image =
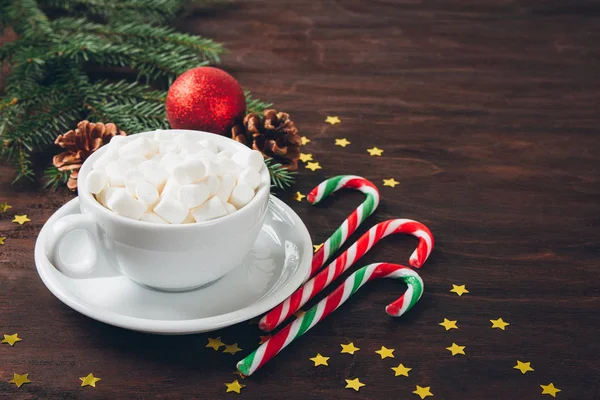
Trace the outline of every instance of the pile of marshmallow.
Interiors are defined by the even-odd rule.
[[[137,137],[115,136],[106,147],[105,153],[93,163],[93,170],[88,173],[83,189],[95,195],[98,202],[118,215],[147,222],[166,224],[181,224],[208,221],[233,213],[250,202],[261,185],[268,184],[261,177],[261,169],[265,168],[262,153],[245,148],[236,152],[220,149],[212,140],[199,140],[192,135],[178,134],[168,131],[156,131],[154,136],[145,135]]]

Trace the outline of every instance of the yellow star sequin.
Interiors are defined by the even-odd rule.
[[[271,337],[271,335],[266,335],[264,336],[259,336],[260,340],[259,343],[260,345],[264,343],[270,339]]]
[[[14,383],[19,388],[24,384],[32,382],[28,379],[28,374],[18,375],[20,374],[13,374],[13,379],[10,380],[9,383]]]
[[[8,209],[12,208],[12,206],[8,204],[6,203],[8,202],[2,202],[4,203],[0,203],[0,212],[3,213],[7,211]]]
[[[21,225],[22,225],[27,222],[32,221],[26,216],[28,215],[15,215],[14,219],[11,221],[14,223],[18,223]]]
[[[426,387],[422,387],[418,385],[416,385],[416,390],[411,393],[413,393],[417,395],[422,399],[424,399],[429,396],[432,396],[433,398],[433,395],[430,390],[430,386]]]
[[[393,178],[389,178],[391,179],[383,179],[383,186],[394,187],[400,183]]]
[[[359,391],[360,387],[367,386],[361,382],[360,382],[359,378],[354,378],[356,379],[348,380],[350,379],[345,379],[345,380],[347,384],[345,387],[345,388],[354,389],[355,391]]]
[[[308,144],[308,143],[312,141],[305,136],[302,136],[301,139],[301,144],[304,145]]]
[[[336,116],[327,116],[325,122],[330,124],[333,125],[341,123],[341,120]]]
[[[235,343],[231,345],[225,345],[225,350],[224,348],[223,353],[235,354],[240,351],[242,351],[242,349],[238,347],[238,345],[239,344]]]
[[[534,370],[531,366],[531,362],[522,362],[519,360],[517,360],[517,365],[516,365],[512,368],[520,370],[523,374],[524,374],[530,371],[534,371]]]
[[[95,376],[91,373],[85,377],[81,377],[79,378],[82,382],[81,387],[88,386],[96,387],[96,383],[101,380],[101,378],[93,377]]]
[[[383,150],[378,148],[376,146],[370,149],[367,149],[368,153],[369,151],[370,156],[381,156],[383,152]]]
[[[309,162],[304,166],[308,169],[312,170],[313,172],[317,170],[322,168],[319,163],[320,162]]]
[[[221,340],[221,337],[216,337],[218,338],[208,338],[208,344],[204,347],[212,348],[216,351],[218,351],[221,346],[225,346],[225,342],[224,344]]]
[[[391,349],[387,348],[384,346],[382,346],[380,350],[375,351],[375,353],[379,354],[381,357],[381,359],[390,358],[394,358],[394,357],[393,353],[395,349]]]
[[[314,357],[309,359],[314,362],[314,365],[315,367],[320,365],[327,366],[329,366],[328,365],[327,361],[331,358],[329,357],[325,357],[319,353]]]
[[[360,350],[360,348],[356,347],[351,341],[351,343],[344,345],[345,344],[341,344],[342,349],[341,352],[342,353],[354,354],[355,352]]]
[[[391,369],[395,372],[395,376],[404,376],[408,377],[409,375],[409,371],[413,370],[411,369],[413,368],[408,368],[403,365],[404,364],[400,364],[396,367],[392,367]]]
[[[346,138],[342,138],[340,139],[335,139],[335,145],[337,146],[344,147],[344,149],[347,145],[352,144]]]
[[[460,346],[455,343],[454,343],[449,347],[445,349],[449,350],[452,354],[452,356],[454,356],[458,354],[465,355],[466,355],[464,350],[466,346]]]
[[[449,291],[455,293],[459,296],[461,296],[466,293],[470,293],[469,292],[466,288],[465,285],[457,285],[453,284],[452,286],[453,286],[452,290]]]
[[[6,238],[7,237],[0,237],[0,245],[4,245],[5,244],[4,242]]]
[[[18,333],[16,333],[12,335],[3,334],[4,338],[0,343],[6,343],[10,345],[12,347],[17,342],[22,341],[22,339],[18,337]]]
[[[457,324],[456,326],[457,321],[455,320],[449,320],[445,318],[444,317],[444,321],[441,323],[438,324],[442,326],[445,328],[446,332],[447,331],[451,329],[458,329]]]
[[[298,193],[297,191],[294,197],[295,200],[301,202],[306,196],[302,194],[298,191]]]
[[[305,163],[309,161],[313,161],[313,155],[311,154],[300,153],[299,158],[302,162],[306,162]]]
[[[553,383],[549,383],[548,385],[540,385],[540,386],[542,389],[542,394],[547,394],[553,397],[556,397],[556,394],[561,391],[561,390],[555,387]]]
[[[492,324],[492,328],[497,328],[503,330],[505,330],[506,326],[511,325],[507,322],[503,321],[503,320],[504,319],[500,318],[496,320],[490,320],[490,321]]]
[[[236,381],[229,383],[225,383],[225,384],[227,388],[226,393],[229,392],[234,392],[239,394],[241,389],[245,387],[247,385],[240,384],[238,380],[234,380]]]
[[[317,245],[313,245],[314,251],[315,252],[316,252],[325,244],[323,243]]]

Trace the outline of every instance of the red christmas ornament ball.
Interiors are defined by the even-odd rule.
[[[239,84],[232,76],[220,69],[212,67],[198,67],[186,71],[175,80],[169,89],[166,100],[166,109],[168,121],[173,129],[185,129],[200,130],[220,134],[227,134],[235,123],[243,118],[246,112],[246,105],[244,93]]]

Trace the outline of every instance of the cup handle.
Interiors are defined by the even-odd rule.
[[[88,278],[112,276],[116,275],[114,268],[110,267],[108,262],[100,262],[102,245],[100,229],[94,217],[84,214],[72,214],[64,217],[60,219],[53,225],[45,243],[45,252],[48,259],[61,273],[72,278]],[[93,243],[93,254],[86,254],[85,258],[76,262],[68,262],[61,258],[59,249],[62,242],[67,235],[76,230],[83,230],[87,232],[91,238]]]

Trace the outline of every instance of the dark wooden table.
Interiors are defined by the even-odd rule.
[[[351,399],[417,399],[415,385],[430,386],[435,399],[543,399],[541,385],[552,383],[560,390],[557,399],[600,399],[600,300],[599,165],[600,139],[600,6],[595,1],[324,1],[236,1],[233,7],[213,12],[196,13],[179,22],[180,28],[222,41],[230,51],[222,65],[260,97],[291,113],[302,133],[312,140],[305,148],[323,167],[314,173],[302,167],[296,189],[304,194],[324,178],[339,174],[360,174],[379,184],[383,203],[360,231],[377,222],[395,217],[414,218],[427,224],[436,235],[436,248],[421,273],[427,287],[419,304],[403,318],[393,319],[384,314],[384,306],[403,290],[399,282],[381,281],[371,284],[252,377],[244,379],[242,394],[226,393],[224,383],[234,381],[234,364],[240,358],[205,348],[208,337],[221,336],[226,343],[238,342],[246,354],[258,344],[259,328],[245,323],[209,334],[174,337],[146,335],[108,326],[80,315],[52,296],[37,276],[32,253],[37,234],[48,217],[72,195],[65,190],[53,194],[37,188],[11,188],[11,169],[0,166],[0,199],[14,206],[0,217],[0,235],[9,237],[0,249],[0,333],[18,333],[24,339],[13,347],[0,345],[0,399],[142,398]],[[284,198],[306,222],[315,243],[321,243],[362,199],[360,193],[343,193],[317,207],[291,200],[291,191]],[[397,236],[386,239],[363,260],[405,263],[416,241]],[[14,372],[28,373],[32,383],[19,388],[7,382]],[[80,387],[78,378],[91,372],[102,378],[96,388]],[[319,352],[330,357],[329,366],[315,368],[309,359]],[[412,368],[409,377],[395,377],[390,368],[401,363]],[[366,384],[358,393],[344,388],[346,379],[357,378]],[[353,341],[361,350],[354,355],[340,354],[340,344]],[[395,349],[395,358],[382,360],[374,351],[383,346]],[[447,349],[453,342],[466,346],[466,355],[451,356]],[[535,370],[524,375],[513,368],[518,360],[529,362]],[[22,226],[11,223],[12,215],[26,213],[33,221]],[[491,328],[490,319],[501,318],[511,323],[505,331]],[[445,318],[458,321],[458,329],[447,331],[438,324]],[[450,291],[452,284],[464,284],[470,292],[460,297]],[[385,151],[381,157],[370,157],[366,149],[377,145]],[[334,126],[323,123],[327,115],[337,115],[343,122]],[[383,188],[382,180],[394,177],[401,185]],[[352,143],[345,148],[334,145],[334,138],[346,138]]]

